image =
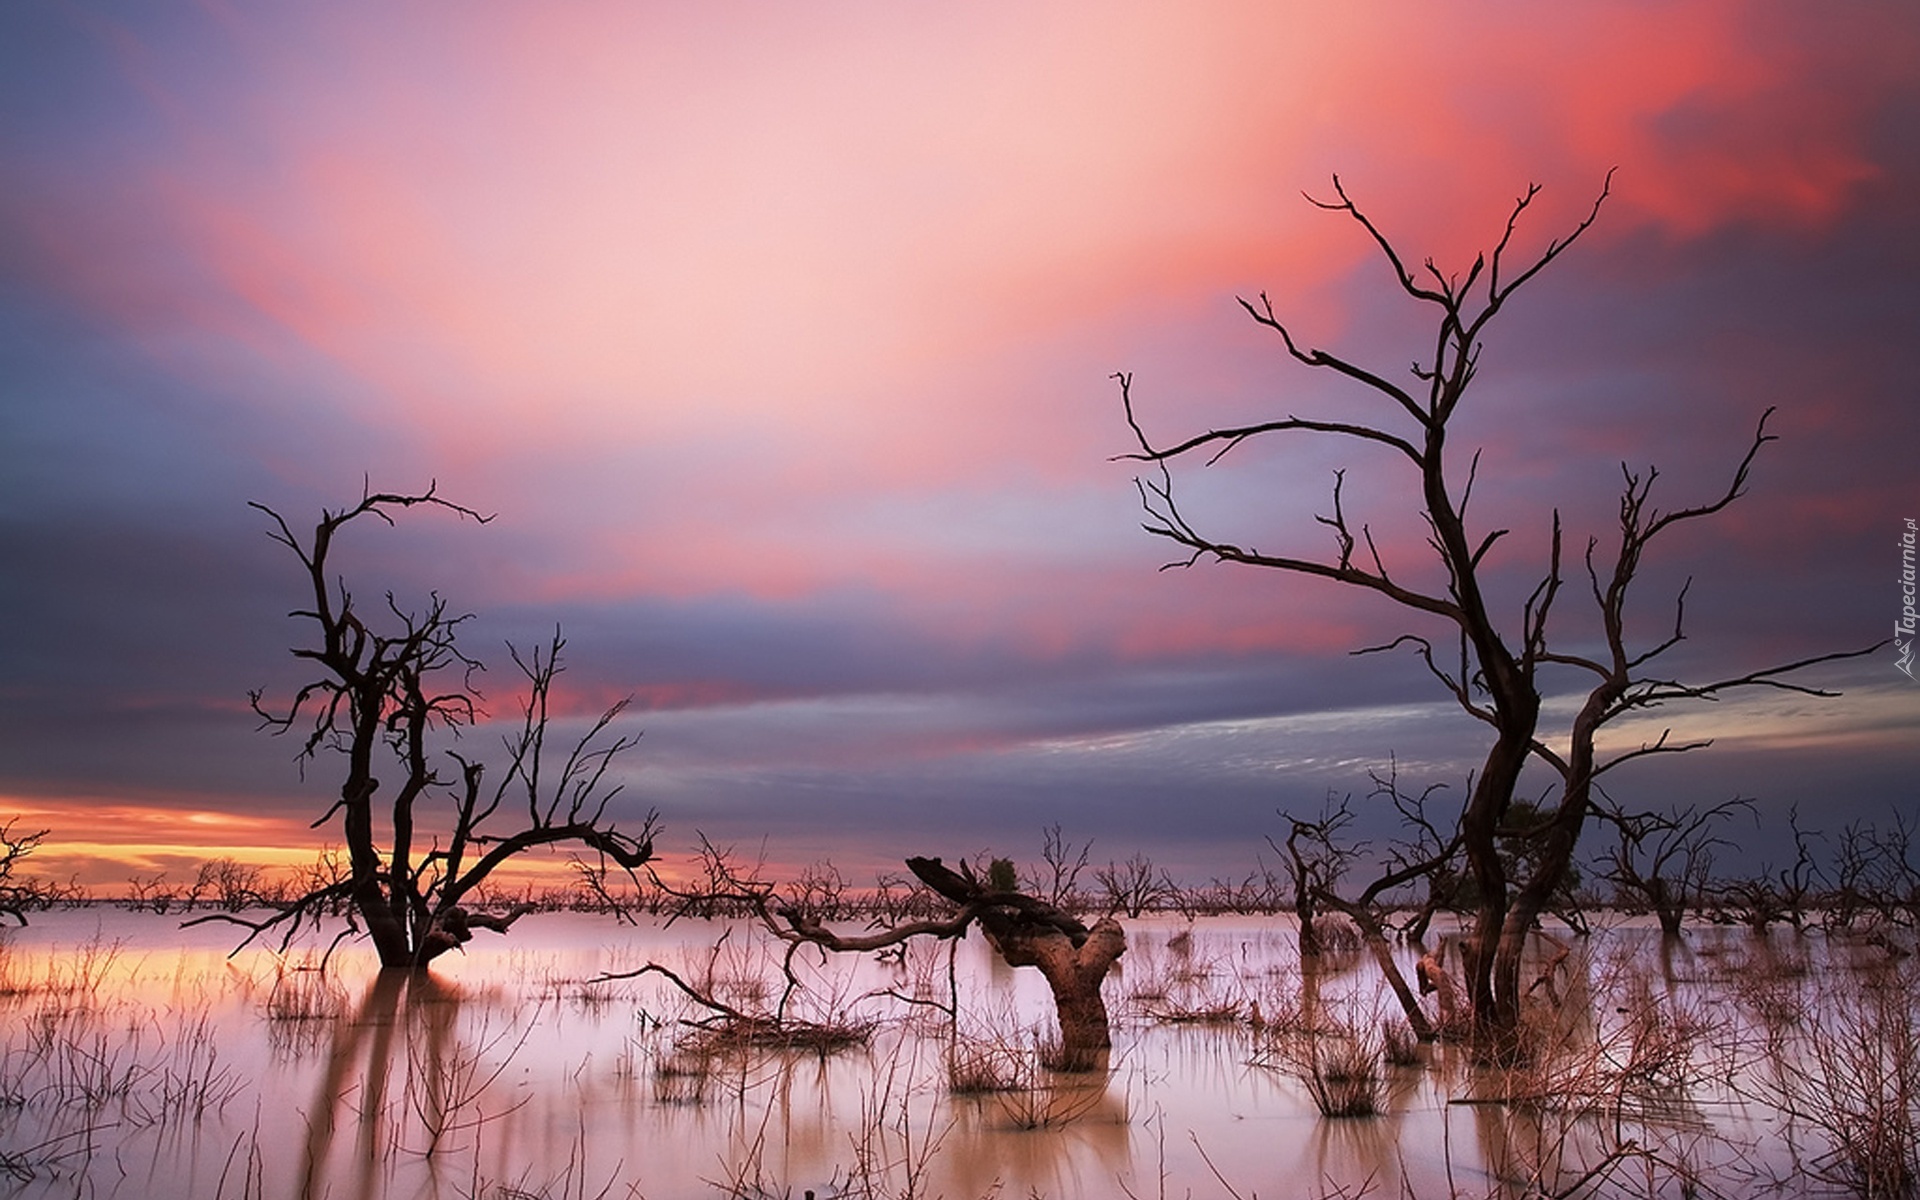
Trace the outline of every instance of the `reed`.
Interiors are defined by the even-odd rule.
[[[281,959],[275,961],[275,975],[264,1004],[264,1011],[267,1021],[294,1024],[331,1022],[342,1018],[348,1010],[349,1000],[345,987],[329,974],[323,963],[309,959],[292,961]]]
[[[1032,1064],[1017,1046],[1002,1041],[955,1038],[946,1048],[944,1062],[948,1094],[956,1096],[974,1096],[1014,1091],[1030,1087],[1033,1081]]]
[[[1318,1112],[1327,1119],[1373,1118],[1382,1112],[1385,1092],[1384,1051],[1380,1021],[1358,1013],[1330,1011],[1323,1008],[1310,1019],[1286,1026],[1269,1026],[1254,1057],[1255,1064],[1276,1068],[1302,1086]]]
[[[1793,1035],[1767,1057],[1771,1069],[1762,1085],[1765,1096],[1796,1124],[1811,1130],[1823,1148],[1804,1156],[1803,1167],[1811,1178],[1868,1200],[1911,1200],[1920,1194],[1920,1015],[1913,1004],[1920,973],[1907,961],[1869,974],[1828,973],[1809,980],[1807,1008],[1818,1016],[1797,1026]]]

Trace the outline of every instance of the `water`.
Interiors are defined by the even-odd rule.
[[[1890,1062],[1915,1023],[1907,1005],[1846,1017],[1846,1006],[1883,994],[1871,980],[1910,970],[1875,948],[1708,930],[1667,955],[1654,932],[1630,922],[1600,929],[1546,978],[1563,1019],[1537,1033],[1540,1061],[1523,1072],[1493,1071],[1456,1044],[1418,1047],[1413,1065],[1380,1063],[1378,1029],[1400,1023],[1370,959],[1302,977],[1291,921],[1276,918],[1146,919],[1129,923],[1130,950],[1106,985],[1116,1045],[1105,1071],[1059,1074],[1044,1066],[1053,1018],[1038,973],[1005,967],[980,940],[914,946],[903,962],[803,951],[788,1016],[872,1027],[865,1043],[834,1051],[702,1045],[692,1023],[709,1015],[659,977],[595,981],[657,961],[740,1009],[761,1011],[782,999],[781,950],[741,922],[620,925],[601,915],[531,914],[506,938],[483,934],[424,979],[381,978],[366,948],[348,944],[320,972],[318,950],[234,954],[235,931],[97,906],[35,914],[29,928],[8,932],[0,962],[0,1194],[39,1197],[475,1197],[948,1196],[1471,1196],[1552,1193],[1602,1166],[1593,1182],[1610,1195],[1689,1195],[1690,1176],[1735,1195],[1783,1178],[1794,1195],[1852,1179],[1818,1113],[1789,1113],[1794,1069],[1812,1091],[1841,1078],[1865,1095],[1858,1065],[1812,1063],[1812,1035],[1857,1017],[1863,1054]],[[1328,1119],[1316,1108],[1300,1064],[1353,1041],[1377,1064],[1379,1116]],[[951,1067],[957,1059],[1006,1090],[953,1095]]]

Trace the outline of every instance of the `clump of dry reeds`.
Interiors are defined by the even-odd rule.
[[[1143,960],[1133,971],[1137,977],[1126,992],[1126,1000],[1133,1010],[1152,1021],[1175,1024],[1230,1024],[1243,1020],[1248,1008],[1232,965],[1193,953],[1190,931],[1182,931],[1169,940],[1167,957],[1141,956]]]
[[[1296,1073],[1323,1116],[1334,1118],[1370,1117],[1382,1112],[1383,1086],[1380,1048],[1371,1036],[1336,1036],[1314,1040],[1304,1060],[1304,1069]]]
[[[1379,1023],[1380,1044],[1384,1060],[1391,1065],[1401,1067],[1416,1066],[1420,1061],[1419,1042],[1410,1026],[1403,1020],[1384,1016]]]
[[[123,945],[120,941],[107,942],[95,937],[80,945],[75,952],[49,957],[38,972],[23,969],[10,953],[0,953],[0,1000],[40,1000],[43,1005],[59,1009],[74,1006],[85,1008],[96,1006],[103,984],[121,956]]]
[[[322,1023],[334,1021],[345,1015],[350,1002],[345,987],[325,969],[323,964],[281,961],[275,964],[275,977],[265,1002],[265,1015],[269,1021],[291,1023]]]
[[[695,1021],[681,1046],[708,1055],[756,1049],[824,1055],[866,1044],[878,1027],[877,1021],[857,1019],[818,1022],[797,1018],[735,1014]]]
[[[660,1103],[670,1105],[699,1105],[705,1101],[714,1076],[714,1060],[712,1055],[698,1049],[677,1048],[655,1058],[651,1074],[655,1097]]]
[[[1802,1164],[1812,1178],[1872,1200],[1911,1200],[1920,1194],[1920,1014],[1912,999],[1920,983],[1920,970],[1904,964],[1873,972],[1828,972],[1808,979],[1803,1010],[1808,1019],[1770,1035],[1763,1095],[1796,1124],[1816,1131],[1826,1148]]]
[[[1323,1117],[1339,1119],[1372,1117],[1383,1111],[1385,1095],[1383,1022],[1369,1014],[1331,1011],[1323,1007],[1295,1021],[1265,1027],[1254,1062],[1280,1070],[1300,1084]]]
[[[1518,1033],[1495,1044],[1470,1046],[1473,1064],[1467,1090],[1452,1102],[1474,1106],[1475,1122],[1499,1136],[1486,1144],[1488,1170],[1502,1182],[1502,1194],[1532,1196],[1705,1195],[1694,1159],[1699,1139],[1712,1136],[1693,1094],[1708,1064],[1727,1052],[1729,1033],[1694,1001],[1654,985],[1623,961],[1596,967],[1583,954],[1576,956],[1565,993],[1527,1006]]]
[[[1536,1003],[1526,1011],[1521,1031],[1501,1055],[1490,1081],[1499,1101],[1512,1106],[1571,1114],[1600,1114],[1615,1119],[1675,1118],[1688,1107],[1689,1089],[1709,1064],[1730,1049],[1724,1025],[1699,1004],[1667,991],[1658,991],[1625,961],[1602,965],[1597,972],[1583,954],[1571,974],[1586,983],[1565,999]]]
[[[999,1040],[955,1039],[948,1045],[944,1060],[949,1094],[957,1096],[981,1095],[1013,1091],[1032,1086],[1033,1072],[1029,1060],[1018,1047]]]
[[[133,1008],[80,1004],[50,995],[17,1036],[0,1048],[0,1103],[11,1109],[73,1114],[91,1129],[119,1126],[131,1129],[189,1126],[224,1107],[245,1088],[243,1079],[222,1060],[214,1027],[205,1012],[182,1012],[166,1026],[153,1013]]]

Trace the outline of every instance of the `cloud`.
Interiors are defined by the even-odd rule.
[[[24,640],[0,700],[9,794],[225,810],[244,796],[289,814],[311,801],[241,708],[248,687],[285,684],[300,578],[245,501],[267,501],[300,523],[372,486],[441,490],[499,518],[355,532],[338,565],[363,593],[413,601],[435,587],[477,611],[476,649],[568,631],[570,715],[636,694],[669,796],[808,837],[781,789],[800,788],[845,827],[906,818],[984,832],[1049,804],[1147,836],[1175,837],[1168,796],[1190,796],[1215,837],[1272,807],[1271,771],[1194,770],[1207,753],[1250,762],[1261,737],[1342,744],[1272,749],[1290,796],[1312,800],[1360,763],[1427,737],[1418,664],[1346,653],[1426,626],[1336,587],[1207,565],[1155,574],[1170,549],[1141,534],[1113,371],[1131,371],[1142,418],[1159,437],[1285,411],[1353,414],[1363,398],[1294,362],[1233,303],[1264,291],[1303,340],[1397,372],[1430,350],[1429,318],[1399,292],[1365,230],[1298,197],[1328,195],[1333,172],[1418,268],[1464,273],[1530,179],[1545,184],[1514,236],[1519,259],[1573,228],[1617,167],[1601,221],[1491,328],[1457,451],[1482,451],[1474,519],[1513,531],[1489,562],[1501,611],[1517,612],[1539,576],[1556,509],[1575,564],[1588,535],[1609,538],[1621,463],[1661,468],[1661,503],[1694,502],[1723,485],[1764,407],[1781,406],[1748,497],[1650,562],[1635,635],[1660,636],[1690,575],[1689,670],[1871,641],[1885,621],[1886,542],[1910,468],[1912,349],[1915,32],[1893,7],[1832,14],[1783,3],[1703,0],[1528,12],[1502,4],[1226,5],[1201,18],[1150,5],[914,10],[569,6],[561,11],[342,4],[307,10],[13,9],[0,19],[0,164],[17,184],[0,201],[2,620]],[[1414,493],[1389,463],[1300,439],[1180,476],[1191,511],[1257,546],[1323,550],[1332,471],[1397,574],[1435,589]],[[1883,697],[1836,718],[1885,754]],[[1563,636],[1592,635],[1570,587]],[[1285,726],[1325,710],[1351,731]]]

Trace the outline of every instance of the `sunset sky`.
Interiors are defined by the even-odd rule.
[[[1333,585],[1216,564],[1159,572],[1173,549],[1143,533],[1114,372],[1129,371],[1143,423],[1159,439],[1284,413],[1390,421],[1368,395],[1292,363],[1235,301],[1265,292],[1301,338],[1403,377],[1433,329],[1350,219],[1314,208],[1335,175],[1409,259],[1463,274],[1530,182],[1543,186],[1516,237],[1529,255],[1572,229],[1616,170],[1597,224],[1494,325],[1455,442],[1483,449],[1473,521],[1514,530],[1491,563],[1517,617],[1558,506],[1572,549],[1610,536],[1622,465],[1659,468],[1662,507],[1710,500],[1727,482],[1765,408],[1779,407],[1746,497],[1717,520],[1678,532],[1646,568],[1636,630],[1658,639],[1688,575],[1687,636],[1673,667],[1698,680],[1886,638],[1899,614],[1900,532],[1920,502],[1920,23],[1898,3],[880,4],[13,2],[0,13],[0,815],[51,831],[37,865],[105,888],[219,855],[299,862],[338,831],[307,829],[339,782],[335,761],[296,770],[293,743],[257,732],[246,694],[297,687],[299,569],[250,500],[303,524],[374,489],[426,489],[498,517],[486,526],[429,511],[350,531],[339,565],[360,596],[418,604],[435,588],[477,616],[465,632],[495,714],[513,715],[507,645],[567,633],[569,721],[635,695],[622,813],[659,809],[671,858],[703,832],[784,865],[831,858],[857,875],[913,854],[1037,856],[1043,826],[1058,822],[1100,862],[1141,851],[1192,879],[1245,874],[1288,810],[1367,790],[1370,769],[1460,793],[1486,742],[1408,654],[1348,654],[1433,625]],[[1842,699],[1770,693],[1657,713],[1617,737],[1711,736],[1712,749],[1622,769],[1613,795],[1647,807],[1755,796],[1762,821],[1739,831],[1756,863],[1776,854],[1789,806],[1822,830],[1916,806],[1920,690],[1885,651],[1809,675]],[[1322,554],[1333,470],[1392,561],[1419,575],[1426,533],[1396,465],[1322,438],[1249,449],[1181,477],[1208,529],[1268,549]],[[1569,644],[1586,628],[1584,575],[1564,598]]]

